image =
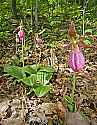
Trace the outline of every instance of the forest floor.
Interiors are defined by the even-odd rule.
[[[73,72],[72,71],[68,66],[67,60],[70,49],[64,48],[64,45],[61,43],[54,48],[53,49],[45,47],[45,46],[40,48],[42,49],[36,48],[36,52],[35,50],[30,50],[30,52],[27,57],[27,61],[25,61],[25,63],[30,64],[38,63],[47,64],[53,65],[56,71],[51,81],[51,82],[53,86],[53,92],[47,94],[43,97],[40,98],[36,97],[34,93],[32,93],[31,97],[26,95],[27,88],[26,87],[19,84],[16,84],[14,80],[4,74],[3,69],[4,64],[16,63],[15,62],[15,48],[14,44],[9,46],[6,46],[2,45],[0,49],[1,49],[0,66],[0,117],[0,121],[1,121],[0,125],[39,125],[62,125],[64,120],[65,114],[67,110],[67,106],[64,102],[64,97],[65,95],[69,95],[71,91],[71,83],[70,78]],[[76,89],[75,96],[77,104],[78,110],[84,117],[88,119],[93,121],[95,125],[97,124],[97,51],[88,49],[83,51],[86,58],[86,63],[84,69],[80,73],[76,74]],[[41,56],[40,53],[40,49],[41,51]],[[51,59],[51,55],[52,53],[52,57]]]

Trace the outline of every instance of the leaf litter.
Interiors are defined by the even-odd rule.
[[[59,124],[59,125],[63,124],[62,122],[64,121],[64,124],[71,125],[75,124],[74,118],[75,119],[79,119],[81,122],[81,119],[79,113],[69,113],[68,114],[66,105],[63,100],[64,95],[69,95],[70,93],[70,87],[71,87],[70,83],[69,78],[72,72],[70,68],[69,69],[66,60],[67,62],[67,56],[68,52],[66,48],[64,51],[64,47],[60,46],[56,49],[54,49],[54,55],[58,62],[53,61],[53,65],[54,65],[56,69],[56,73],[54,75],[52,80],[51,81],[53,85],[53,92],[49,94],[44,97],[39,98],[34,95],[33,93],[31,97],[29,97],[25,95],[23,103],[25,112],[24,115],[24,119],[21,118],[22,110],[22,103],[21,90],[25,88],[21,86],[12,82],[14,82],[11,78],[11,80],[2,73],[1,72],[0,79],[0,124],[3,125],[23,125],[21,124],[28,125],[32,125],[36,124],[43,125],[49,124],[47,125],[55,124],[53,125]],[[83,115],[87,120],[88,121],[84,121],[83,125],[88,125],[90,124],[95,125],[97,121],[97,74],[96,53],[92,52],[89,56],[87,51],[85,51],[85,52],[87,56],[88,60],[86,63],[85,70],[77,74],[76,91],[76,97],[78,109],[79,112],[83,114]],[[35,63],[35,58],[37,63],[39,61],[42,63],[50,64],[51,59],[50,54],[50,48],[46,54],[47,49],[42,48],[41,53],[41,60],[39,60],[39,54],[35,52],[32,52],[32,54],[29,58],[29,64],[31,64]],[[12,51],[6,50],[8,52],[4,52],[6,53],[0,60],[1,65],[10,62],[10,57],[8,53],[11,53],[12,56]],[[47,57],[47,60],[45,60],[45,57]],[[79,121],[78,125],[81,125]],[[72,123],[68,122],[72,121]]]

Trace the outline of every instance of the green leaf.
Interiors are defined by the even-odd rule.
[[[43,84],[48,84],[50,79],[52,78],[53,73],[51,72],[49,72],[49,69],[47,73],[46,70],[42,71],[44,70],[39,70],[37,73],[37,77],[38,81],[39,81]]]
[[[64,98],[64,101],[69,104],[72,104],[73,103],[72,98],[66,95]]]
[[[43,96],[50,91],[51,86],[49,85],[47,85],[43,86],[45,85],[41,85],[32,90],[35,92],[36,96],[41,97]]]
[[[22,70],[23,69],[17,66],[12,66],[14,65],[10,66],[12,65],[6,65],[4,68],[4,72],[6,72],[13,77],[18,78],[16,79],[21,79],[27,76],[26,75]]]
[[[23,66],[23,71],[30,74],[31,75],[32,74],[36,74],[36,76],[34,76],[36,80],[34,80],[41,84],[48,84],[50,79],[51,79],[53,74],[54,70],[53,68],[49,66],[38,65],[34,64],[36,65],[28,65],[24,67]]]
[[[33,86],[34,84],[34,86],[38,84],[44,84],[45,85],[49,83],[49,79],[46,79],[46,74],[42,72],[39,73],[38,71],[39,74],[32,74],[31,76],[23,78],[23,79],[20,80],[25,84],[29,86]]]
[[[36,75],[34,74],[29,77],[26,77],[20,80],[25,84],[25,85],[30,86],[32,87],[37,81],[36,82],[37,78],[36,80]]]
[[[49,80],[51,79],[54,72],[54,69],[53,68],[49,66],[44,66],[46,67],[40,67],[39,72],[38,70],[37,74],[39,78],[39,80],[40,78],[42,82],[43,81],[42,83],[44,84],[48,84]]]
[[[40,67],[37,65],[28,65],[23,67],[23,71],[31,75],[32,74],[36,74],[37,73],[37,69]]]
[[[75,105],[68,104],[68,106],[67,104],[69,112],[75,112]]]
[[[50,66],[41,66],[39,70],[40,71],[49,73],[53,73],[54,71],[54,69]]]
[[[43,66],[39,64],[36,64],[32,65],[27,65],[23,67],[23,71],[30,74],[31,75],[32,74],[36,74]]]
[[[6,72],[10,75],[18,79],[19,83],[21,81],[26,85],[32,88],[33,86],[33,89],[32,89],[38,97],[42,97],[43,96],[49,91],[50,91],[51,87],[51,85],[47,85],[52,76],[54,71],[51,67],[40,65],[28,65],[23,67],[13,66],[7,65],[5,68],[5,72]],[[27,72],[30,76],[27,77],[26,74]]]
[[[49,66],[45,66],[40,64],[35,64],[33,65],[27,65],[23,67],[23,71],[28,73],[31,74],[35,74],[39,71],[44,72],[54,72],[54,69],[53,68]]]
[[[45,75],[47,75],[43,72],[37,72],[37,80],[40,84],[44,84],[46,82]]]
[[[72,98],[66,95],[64,98],[64,100],[66,103],[69,111],[71,112],[75,112],[76,110],[76,104],[72,99]]]

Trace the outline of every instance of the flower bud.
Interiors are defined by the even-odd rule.
[[[23,30],[21,30],[18,32],[19,40],[22,41],[23,41],[25,36],[25,34]]]
[[[82,52],[79,50],[79,47],[76,48],[75,47],[71,53],[70,53],[68,62],[69,64],[69,66],[73,71],[78,72],[82,69],[83,69],[83,68],[85,64],[85,59]]]

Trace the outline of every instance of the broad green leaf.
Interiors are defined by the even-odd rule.
[[[48,84],[49,83],[49,79],[46,79],[47,74],[44,72],[37,72],[37,81],[42,84]]]
[[[36,76],[36,81],[40,83],[41,84],[48,84],[50,79],[51,79],[52,75],[53,75],[54,69],[50,67],[41,65],[28,65],[24,67],[23,66],[23,71],[29,73],[31,75],[32,74],[36,74],[35,78]]]
[[[31,75],[32,74],[36,74],[37,72],[38,66],[36,65],[28,65],[23,67],[23,71],[26,72]]]
[[[40,74],[40,72],[44,72],[41,74],[43,74],[46,81],[49,81],[51,79],[54,72],[54,69],[53,68],[49,66],[44,66],[46,67],[41,67],[39,70],[38,74]],[[46,83],[46,82],[45,81],[45,83]]]
[[[41,66],[39,70],[40,71],[49,73],[53,73],[54,71],[54,69],[52,67],[48,66]]]
[[[42,84],[48,84],[50,79],[51,79],[51,78],[53,74],[53,73],[42,72],[38,71],[37,74],[37,80]]]
[[[32,90],[35,92],[36,96],[41,97],[43,96],[50,91],[51,86],[49,85],[47,85],[43,86],[45,85],[41,85]]]
[[[26,75],[22,70],[21,68],[17,66],[12,66],[14,65],[10,66],[12,65],[7,65],[4,67],[4,71],[8,73],[10,75],[18,79],[22,79],[22,78],[26,77]]]
[[[44,95],[49,91],[50,91],[51,86],[49,85],[47,85],[52,76],[54,71],[51,67],[40,65],[28,65],[23,67],[13,66],[8,65],[8,66],[5,67],[5,72],[6,72],[10,75],[18,79],[19,83],[21,81],[26,85],[34,88],[33,89],[33,90],[38,97],[40,97]],[[27,72],[30,76],[27,77],[26,74]]]
[[[29,86],[33,86],[34,84],[34,86],[38,84],[44,84],[45,85],[49,83],[49,80],[46,79],[46,73],[40,72],[42,74],[32,74],[31,76],[23,78],[21,81],[25,84]]]
[[[32,86],[37,82],[36,75],[34,74],[29,77],[26,77],[20,80],[24,83],[24,84],[28,86]]]
[[[33,68],[33,66],[28,65],[23,67],[24,72],[29,73],[31,76],[31,74],[35,74],[37,71],[37,69],[35,68]]]

